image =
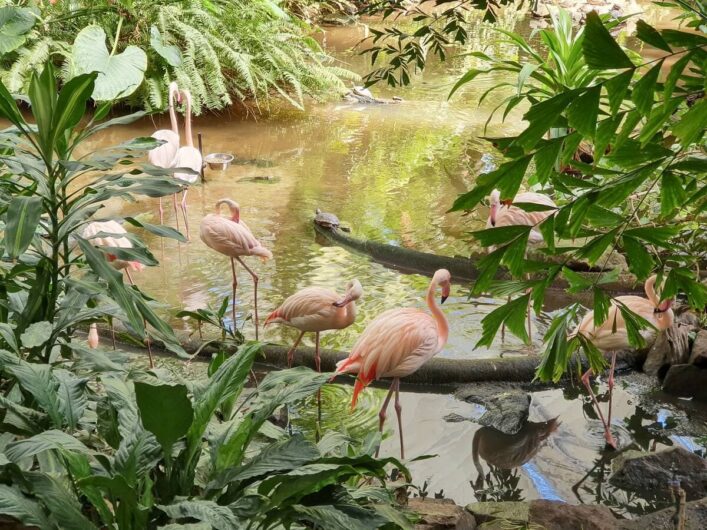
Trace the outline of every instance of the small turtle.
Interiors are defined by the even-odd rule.
[[[326,212],[322,212],[318,207],[315,212],[315,216],[314,221],[318,225],[331,230],[338,229],[348,232],[351,230],[340,226],[340,222],[337,216],[331,213]]]

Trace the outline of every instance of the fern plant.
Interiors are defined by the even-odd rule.
[[[148,63],[143,83],[127,100],[128,105],[151,110],[166,107],[166,87],[171,79],[192,92],[194,113],[199,114],[206,110],[217,110],[252,97],[258,107],[275,95],[302,109],[306,96],[321,100],[325,95],[345,91],[344,81],[358,79],[354,73],[336,66],[311,35],[311,27],[287,12],[279,0],[214,0],[207,2],[192,0],[104,0],[91,3],[87,8],[73,2],[41,3],[34,10],[36,23],[26,32],[24,45],[4,53],[0,45],[0,78],[13,92],[26,89],[33,71],[48,58],[52,58],[66,81],[73,76],[74,40],[81,30],[90,25],[98,25],[106,34],[111,55],[121,54],[128,46],[137,46],[147,54]],[[0,8],[24,9],[22,0],[0,0]]]

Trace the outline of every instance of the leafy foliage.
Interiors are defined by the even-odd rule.
[[[0,30],[0,64],[4,67],[0,77],[11,92],[25,91],[33,73],[50,58],[59,67],[65,82],[77,74],[99,71],[93,96],[98,101],[126,97],[129,104],[148,111],[167,107],[167,84],[176,79],[181,87],[191,90],[196,115],[207,109],[217,110],[254,96],[256,105],[277,94],[298,108],[303,107],[305,95],[320,98],[328,93],[345,90],[342,79],[355,79],[355,75],[345,69],[334,66],[316,41],[309,36],[309,27],[283,9],[278,0],[157,1],[145,0],[112,2],[104,0],[87,5],[73,2],[39,2],[31,18],[19,1],[9,1],[3,12],[17,21],[8,37]]]

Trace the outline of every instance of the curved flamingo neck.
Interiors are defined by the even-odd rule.
[[[449,333],[449,327],[447,319],[445,315],[435,301],[435,297],[437,285],[437,282],[433,279],[428,289],[426,298],[427,304],[437,325],[438,333],[438,346],[440,350],[446,343]]]
[[[646,280],[644,287],[646,295],[653,305],[657,307],[660,305],[660,300],[659,300],[654,288],[656,280],[656,276],[652,276]]]
[[[191,97],[186,97],[186,106],[185,127],[186,145],[189,147],[194,147],[193,143],[191,121],[192,117],[191,106]]]
[[[169,98],[169,112],[172,132],[178,136],[179,134],[178,123],[174,103],[174,97],[175,95],[173,91],[170,91]]]

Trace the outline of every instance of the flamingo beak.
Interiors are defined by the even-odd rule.
[[[339,308],[344,307],[349,303],[353,300],[352,299],[351,295],[347,293],[342,299],[338,301],[333,303],[332,305]]]
[[[443,304],[448,298],[450,294],[450,287],[448,284],[443,286],[442,290],[442,294],[440,303]]]

